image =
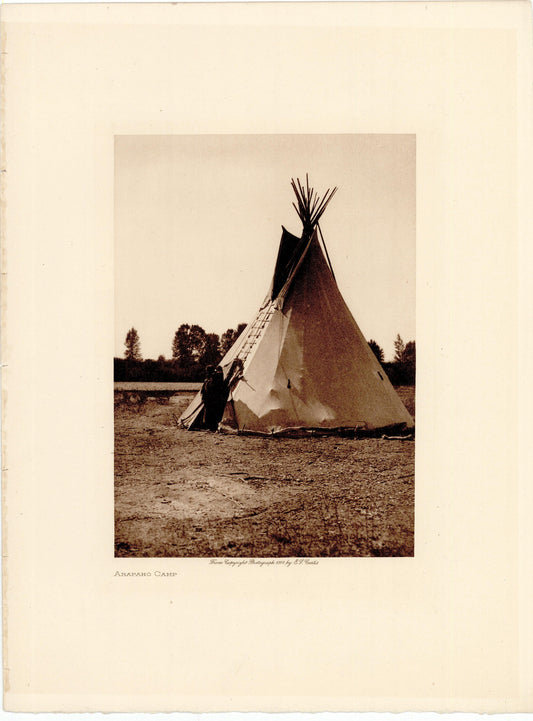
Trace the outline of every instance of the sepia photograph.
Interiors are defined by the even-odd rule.
[[[532,8],[526,1],[444,2],[9,3],[2,5],[2,289],[4,706],[16,713],[525,713],[533,709],[533,547],[530,421],[531,336],[524,329],[532,303]]]
[[[115,347],[114,370],[115,476],[115,555],[119,557],[301,557],[414,556],[415,363],[415,135],[334,135],[115,136]]]

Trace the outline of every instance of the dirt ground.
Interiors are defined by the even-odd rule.
[[[412,556],[414,552],[414,440],[359,439],[332,437],[312,437],[296,439],[226,435],[204,431],[191,432],[177,428],[177,420],[193,395],[177,395],[166,401],[150,399],[143,403],[127,402],[115,395],[115,555],[119,557],[243,557]],[[410,413],[414,416],[414,388],[406,387],[397,389]]]

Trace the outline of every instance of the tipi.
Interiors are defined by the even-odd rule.
[[[337,189],[328,190],[322,198],[308,185],[292,180],[297,202],[294,206],[303,224],[303,234],[300,239],[283,228],[273,279],[268,293],[254,320],[247,326],[221,362],[228,395],[226,403],[221,405],[220,430],[256,434],[303,434],[311,432],[331,433],[353,431],[365,433],[386,429],[405,430],[414,428],[413,421],[366,341],[343,299],[336,282],[319,225],[320,218]],[[200,392],[180,418],[181,425],[189,429],[203,428],[204,406]]]

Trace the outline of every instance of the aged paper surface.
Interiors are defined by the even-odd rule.
[[[527,356],[518,332],[528,306],[518,304],[526,261],[520,255],[530,228],[527,214],[530,173],[531,70],[530,9],[526,2],[389,4],[111,5],[4,6],[3,10],[4,248],[3,285],[4,441],[4,681],[6,709],[24,711],[238,711],[412,710],[500,712],[533,709],[531,483],[520,460],[526,460],[519,412],[527,410],[526,385],[519,390],[517,374]],[[317,566],[214,566],[204,559],[113,559],[113,422],[111,405],[113,334],[113,151],[115,135],[195,133],[400,133],[417,135],[417,438],[415,558],[323,559]],[[135,577],[115,576],[118,570],[152,574]]]

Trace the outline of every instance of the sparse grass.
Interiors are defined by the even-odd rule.
[[[156,557],[256,557],[411,556],[414,552],[414,441],[320,437],[293,439],[233,436],[178,430],[174,421],[190,398],[172,399],[168,406],[151,401],[139,405],[121,404],[115,410],[115,443],[116,556]],[[414,389],[410,388],[401,397],[414,415]]]

